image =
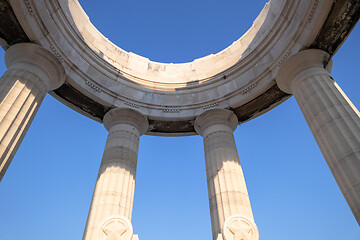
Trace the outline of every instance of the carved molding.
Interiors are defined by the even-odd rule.
[[[319,3],[319,2],[320,1],[316,0],[315,1],[313,5],[312,9],[308,18],[308,22],[310,23],[313,18],[314,14]]]
[[[163,112],[168,113],[178,113],[182,111],[179,109],[163,109]]]
[[[280,60],[277,65],[278,66],[279,66],[289,57],[292,52],[290,49]]]
[[[99,92],[103,91],[95,84],[90,82],[91,81],[86,81],[86,84],[93,89],[98,92]]]
[[[248,86],[242,90],[239,92],[244,95],[245,94],[249,92],[251,90],[256,87],[257,83],[254,83]]]
[[[59,61],[63,62],[64,60],[64,59],[61,55],[53,45],[51,45],[50,48],[54,54],[59,60]]]
[[[209,109],[215,107],[219,105],[218,101],[217,103],[214,103],[203,106],[203,109]]]
[[[128,101],[124,101],[124,104],[131,107],[138,109],[141,107],[139,105]]]
[[[29,0],[26,0],[24,1],[27,8],[31,16],[32,15],[33,17],[34,13],[34,10],[33,12],[32,6]]]

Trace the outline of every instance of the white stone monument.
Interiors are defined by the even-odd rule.
[[[168,64],[153,62],[146,58],[123,50],[112,43],[93,26],[77,0],[1,0],[0,13],[8,16],[8,20],[0,23],[1,45],[6,51],[5,59],[8,69],[0,80],[0,181],[4,176],[42,101],[47,92],[71,108],[90,118],[103,123],[109,132],[84,233],[83,240],[138,240],[138,236],[134,235],[131,222],[139,142],[142,135],[183,136],[198,134],[203,136],[213,240],[259,240],[259,233],[255,221],[233,134],[238,124],[252,119],[270,110],[287,99],[293,94],[344,196],[356,219],[360,224],[360,114],[330,75],[332,64],[331,59],[354,27],[359,17],[360,2],[350,0],[339,1],[329,0],[273,0],[267,3],[246,34],[223,51],[183,64]]]

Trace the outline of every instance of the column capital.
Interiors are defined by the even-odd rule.
[[[35,74],[40,80],[42,84],[42,86],[46,91],[50,91],[59,88],[65,81],[66,76],[65,71],[63,66],[55,56],[50,52],[44,48],[38,45],[31,43],[19,43],[14,45],[13,45],[6,51],[5,56],[5,63],[8,69],[16,68],[19,69],[23,69]],[[35,79],[31,79],[32,81],[36,81]],[[38,82],[35,83],[39,84]]]
[[[106,129],[109,131],[114,125],[119,124],[126,124],[130,125],[134,127],[139,131],[140,135],[141,135],[145,134],[149,127],[148,119],[141,113],[135,110],[127,108],[114,108],[106,113],[103,119],[103,123]]]
[[[210,127],[216,125],[225,125],[227,128],[227,130],[232,132],[237,128],[238,124],[238,119],[237,117],[232,111],[224,109],[213,109],[205,112],[196,118],[194,125],[196,132],[200,135],[204,137],[208,134],[206,130]],[[211,130],[209,133],[212,132]]]
[[[326,71],[330,73],[332,69],[332,61],[330,55],[326,52],[322,50],[318,49],[308,49],[299,52],[292,56],[282,64],[277,74],[276,80],[277,84],[281,90],[287,93],[291,94],[293,93],[292,86],[294,81],[299,74],[311,69],[314,71]],[[314,75],[317,72],[313,72]]]

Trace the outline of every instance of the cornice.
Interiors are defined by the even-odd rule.
[[[357,1],[336,1],[322,22],[318,23],[319,14],[324,10],[322,1],[290,1],[272,0],[271,4],[286,3],[287,8],[282,8],[282,13],[278,16],[288,20],[289,25],[284,25],[271,32],[272,40],[258,45],[278,52],[278,57],[271,59],[264,58],[264,51],[259,46],[246,56],[253,59],[248,66],[252,70],[251,62],[262,58],[266,61],[257,61],[258,65],[263,66],[267,71],[254,73],[255,77],[248,76],[242,78],[247,65],[240,61],[236,64],[206,80],[189,82],[183,87],[177,88],[168,84],[169,90],[147,87],[149,94],[155,93],[164,100],[157,105],[142,99],[134,99],[125,95],[119,96],[116,89],[109,91],[106,81],[93,81],[87,74],[71,67],[77,66],[69,61],[73,53],[65,52],[60,42],[55,41],[56,34],[51,32],[47,26],[37,33],[43,37],[36,41],[36,30],[30,33],[28,27],[34,24],[36,17],[39,13],[36,8],[45,1],[29,0],[27,4],[18,0],[10,0],[12,5],[28,37],[54,53],[63,64],[67,70],[68,75],[77,75],[77,80],[70,77],[62,87],[54,91],[52,95],[70,107],[93,119],[100,121],[106,112],[113,107],[131,107],[150,117],[150,134],[159,135],[175,134],[186,135],[195,133],[191,125],[194,117],[211,108],[225,108],[232,109],[238,117],[240,122],[247,121],[269,110],[287,99],[289,95],[279,90],[274,81],[278,69],[286,59],[295,54],[300,50],[312,47],[322,46],[330,52],[339,47],[354,26],[359,17],[359,7]],[[77,57],[85,58],[99,66],[94,69],[100,77],[110,79],[115,78],[114,82],[120,82],[119,88],[127,89],[133,95],[146,89],[143,85],[136,83],[130,79],[122,81],[124,76],[111,65],[111,63],[87,46],[84,46],[87,52],[93,52],[87,57],[78,54]],[[283,49],[277,49],[271,43],[285,34],[289,34],[285,29],[290,29],[291,11],[299,3],[307,3],[306,11],[303,15],[304,20],[297,34],[293,35],[293,41],[283,45]],[[223,92],[217,96],[199,101],[193,101],[184,105],[172,103],[166,99],[186,97],[196,94],[204,93],[212,88]],[[57,11],[47,16],[56,19],[50,24],[59,24],[58,20],[64,21],[69,17],[59,12],[59,1],[51,0],[46,2],[47,7],[51,6]],[[84,45],[72,29],[62,32],[68,34],[77,47]],[[334,26],[340,24],[347,26],[336,30]],[[319,29],[312,34],[310,25]],[[305,35],[309,36],[307,40],[301,37]],[[28,20],[27,27],[22,21]],[[333,19],[342,19],[341,23]],[[5,28],[0,26],[0,33]],[[350,4],[352,8],[346,7]],[[296,18],[300,14],[296,13]]]

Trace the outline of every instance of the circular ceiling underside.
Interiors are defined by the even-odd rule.
[[[232,109],[241,121],[244,107],[250,112],[256,108],[245,120],[258,116],[285,100],[288,96],[277,88],[275,78],[280,65],[289,57],[303,49],[309,48],[314,42],[327,19],[333,5],[333,0],[273,0],[267,3],[250,28],[243,36],[221,52],[197,59],[192,62],[177,64],[169,64],[154,62],[144,57],[123,50],[111,42],[95,28],[77,0],[50,0],[46,1],[34,0],[12,0],[11,4],[20,23],[30,41],[37,43],[55,54],[65,67],[67,77],[66,84],[52,94],[65,104],[77,111],[100,122],[105,112],[112,108],[119,107],[133,108],[147,116],[151,126],[148,134],[170,134],[186,135],[194,133],[192,121],[204,111],[214,108]]]
[[[79,0],[80,4],[96,28],[105,36],[122,49],[148,58],[152,61],[163,63],[184,63],[191,62],[195,59],[220,52],[237,40],[252,26],[253,22],[269,0],[241,0],[225,0],[221,1],[205,0],[197,0],[169,1],[165,0],[147,1],[143,0],[137,1],[128,1],[106,0],[100,7],[97,1]]]

